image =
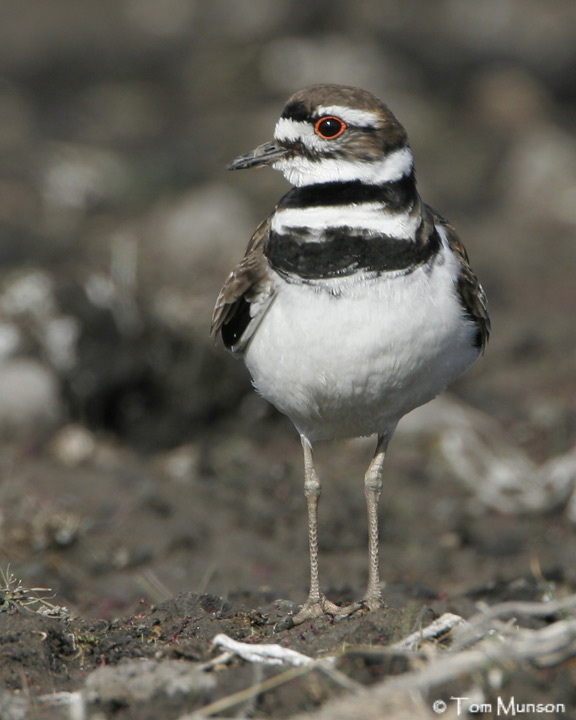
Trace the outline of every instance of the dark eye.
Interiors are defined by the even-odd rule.
[[[316,134],[325,139],[334,139],[343,134],[347,127],[347,125],[340,119],[334,116],[325,116],[318,119],[315,125],[315,130]]]

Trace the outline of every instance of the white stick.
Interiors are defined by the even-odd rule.
[[[236,641],[224,634],[217,634],[213,640],[213,644],[224,648],[235,653],[240,657],[249,662],[258,662],[276,665],[284,665],[300,666],[310,664],[314,662],[312,658],[298,652],[281,646],[277,644],[252,644]]]

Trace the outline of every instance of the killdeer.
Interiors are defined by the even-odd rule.
[[[420,200],[416,187],[412,154],[405,130],[386,105],[367,91],[352,87],[318,83],[294,94],[287,102],[276,125],[273,139],[231,162],[229,169],[269,166],[280,171],[294,187],[282,197],[270,215],[260,223],[248,245],[245,256],[228,277],[218,297],[212,320],[212,333],[220,332],[225,347],[243,358],[258,392],[291,419],[300,435],[304,458],[304,489],[309,511],[310,595],[292,619],[294,625],[319,615],[346,616],[361,608],[374,609],[382,605],[378,555],[378,508],[385,451],[401,417],[431,400],[475,361],[486,345],[490,330],[485,294],[469,264],[467,253],[449,222]],[[376,451],[365,475],[369,544],[368,586],[363,599],[344,607],[326,599],[319,584],[317,511],[321,485],[313,463],[313,444],[320,440],[366,436],[377,434]]]

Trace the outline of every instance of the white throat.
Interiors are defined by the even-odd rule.
[[[347,160],[343,158],[325,158],[313,161],[301,156],[282,159],[273,164],[273,168],[282,172],[288,181],[295,186],[299,187],[313,184],[333,182],[359,181],[368,184],[381,184],[398,180],[412,172],[413,168],[413,156],[410,148],[406,146],[380,159],[373,161],[361,161]]]

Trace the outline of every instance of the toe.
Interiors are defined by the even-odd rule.
[[[309,600],[304,604],[294,616],[291,616],[292,626],[300,624],[309,620],[317,618],[323,615],[327,615],[337,618],[343,618],[351,615],[364,607],[364,602],[360,601],[347,605],[338,605],[330,601],[323,594],[319,599]]]

